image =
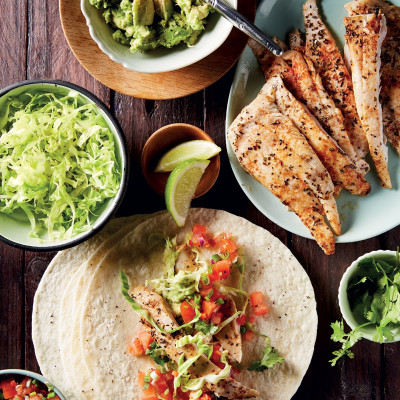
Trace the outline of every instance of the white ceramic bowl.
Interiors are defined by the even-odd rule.
[[[60,81],[48,81],[35,79],[37,80],[33,80],[20,82],[5,88],[0,91],[0,110],[3,109],[2,105],[7,96],[18,95],[28,90],[33,88],[62,94],[66,94],[72,90],[78,92],[82,103],[92,103],[96,105],[114,136],[116,151],[116,157],[121,167],[121,180],[120,187],[116,196],[105,201],[105,203],[99,208],[97,216],[93,216],[92,222],[92,229],[64,240],[49,240],[45,237],[40,239],[34,238],[29,235],[31,231],[31,226],[27,218],[23,218],[12,215],[11,216],[0,212],[0,239],[10,245],[27,250],[36,251],[47,251],[60,250],[74,246],[86,240],[104,227],[104,226],[113,215],[121,203],[126,190],[128,178],[128,159],[125,140],[123,133],[117,121],[111,114],[107,107],[95,96],[86,90],[78,86],[68,82]]]
[[[347,295],[347,290],[348,284],[355,274],[359,261],[366,258],[378,258],[384,260],[396,256],[396,251],[388,250],[377,250],[364,254],[357,259],[348,267],[341,280],[339,288],[339,306],[344,319],[351,329],[355,329],[359,324],[354,317],[350,307]],[[375,326],[371,325],[360,329],[363,338],[373,341],[373,336],[376,332]],[[394,337],[394,341],[384,341],[386,343],[396,342],[400,340],[400,331]]]
[[[61,400],[66,400],[66,399],[56,386],[51,382],[40,374],[26,370],[16,369],[7,369],[5,370],[1,370],[0,373],[0,381],[4,379],[7,379],[11,377],[20,376],[22,380],[26,376],[41,382],[45,385],[51,384],[54,388],[54,392],[59,396]]]
[[[81,0],[81,10],[85,17],[92,38],[103,52],[109,56],[112,60],[133,71],[143,73],[157,73],[166,72],[182,68],[197,62],[206,57],[220,47],[229,35],[232,29],[232,24],[226,20],[216,12],[209,15],[205,31],[201,34],[197,43],[192,47],[188,47],[184,44],[175,47],[170,49],[164,48],[160,48],[144,53],[139,52],[131,53],[128,46],[125,46],[117,42],[112,38],[113,30],[105,21],[102,15],[102,11],[89,4],[89,0]],[[232,7],[237,8],[237,0],[226,0]]]

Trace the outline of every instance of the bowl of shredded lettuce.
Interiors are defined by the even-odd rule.
[[[127,183],[128,161],[124,136],[118,123],[103,103],[95,96],[81,87],[67,82],[32,80],[15,84],[0,91],[0,239],[13,246],[36,251],[58,250],[73,246],[87,239],[102,228],[113,215],[123,199]]]

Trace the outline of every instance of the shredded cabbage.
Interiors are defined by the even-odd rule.
[[[83,104],[78,92],[71,91],[66,95],[37,91],[8,98],[3,108],[7,110],[0,120],[0,212],[15,217],[26,214],[31,224],[31,237],[42,237],[47,231],[49,240],[70,238],[91,228],[93,216],[97,215],[106,200],[116,196],[121,182],[121,168],[116,158],[116,152],[113,134],[95,104]]]

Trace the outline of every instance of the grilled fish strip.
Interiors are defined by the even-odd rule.
[[[233,358],[236,361],[240,363],[242,359],[242,341],[239,326],[234,320],[219,332],[215,336],[218,340],[223,348],[229,352],[229,356]],[[231,296],[227,295],[227,299],[225,304],[227,315],[232,316],[237,312],[237,308],[235,303]]]
[[[356,154],[345,129],[343,116],[340,110],[336,107],[334,102],[324,89],[320,78],[311,61],[298,52],[293,50],[284,53],[282,57],[277,57],[266,55],[263,47],[254,41],[249,41],[250,46],[258,59],[267,80],[271,77],[278,74],[282,77],[286,87],[293,93],[298,100],[305,104],[324,129],[337,143],[341,148],[349,157],[356,166],[358,172],[364,175],[368,172],[369,168],[368,164]]]
[[[374,14],[379,8],[385,16],[387,25],[387,35],[382,45],[381,60],[381,91],[380,96],[383,114],[383,124],[385,133],[389,141],[396,151],[400,156],[400,8],[390,4],[383,0],[358,0],[347,4],[345,7],[349,13],[349,16],[353,16],[369,14]]]
[[[321,126],[311,114],[309,110],[288,91],[280,77],[276,77],[276,102],[281,112],[289,117],[299,130],[307,139],[309,143],[329,173],[334,184],[340,188],[344,188],[354,195],[367,195],[371,189],[370,185],[361,174],[356,171],[356,167],[332,138],[325,132]]]
[[[361,122],[357,113],[353,89],[352,79],[334,39],[322,20],[318,10],[316,0],[309,0],[303,5],[303,10],[305,25],[306,39],[304,49],[304,53],[313,63],[322,81],[324,87],[342,113],[344,118],[344,126],[352,144],[358,156],[362,158],[366,156],[369,150],[366,136],[363,130]]]
[[[328,183],[330,179],[329,175],[305,139],[289,119],[279,111],[273,96],[273,82],[267,82],[253,102],[242,110],[229,129],[228,136],[234,151],[242,167],[276,196],[285,205],[289,206],[299,217],[309,230],[326,254],[333,254],[335,247],[335,240],[332,232],[324,221],[324,211],[320,199],[333,199],[332,192],[333,184]]]
[[[134,289],[131,295],[134,300],[144,309],[148,311],[158,326],[166,330],[172,330],[179,327],[172,312],[169,307],[161,296],[153,291],[143,286],[139,286]],[[183,353],[187,359],[197,356],[198,352],[195,345],[189,344],[179,348],[175,346],[175,342],[187,334],[178,332],[172,334],[168,334],[160,332],[142,319],[141,322],[156,342],[168,355],[176,364]],[[257,397],[259,393],[255,390],[247,387],[229,377],[219,382],[216,385],[206,382],[204,386],[207,390],[213,391],[218,396],[239,399]],[[191,376],[198,378],[211,374],[218,374],[222,370],[214,364],[203,354],[189,369]]]
[[[344,21],[346,28],[345,40],[348,48],[351,62],[352,76],[358,113],[361,119],[362,125],[367,137],[371,156],[373,160],[382,185],[383,187],[391,188],[391,182],[387,164],[388,160],[388,152],[385,142],[385,138],[383,130],[382,108],[379,100],[380,86],[380,51],[382,43],[386,34],[386,28],[385,17],[380,14],[368,14],[358,16],[346,17]]]

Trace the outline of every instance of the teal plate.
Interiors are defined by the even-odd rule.
[[[371,194],[366,197],[356,197],[343,190],[337,198],[338,209],[341,218],[343,234],[336,239],[340,243],[354,242],[374,237],[391,229],[400,224],[400,159],[389,145],[389,168],[393,189],[383,189],[380,185],[374,168],[365,176],[372,186]],[[227,139],[227,147],[229,159],[235,176],[243,190],[253,204],[268,218],[286,230],[303,237],[312,238],[308,230],[294,213],[289,211],[274,195],[241,168]],[[228,101],[226,123],[226,131],[241,110],[253,100],[265,82],[263,74],[255,57],[247,46],[239,61]],[[256,25],[271,36],[275,36],[287,42],[288,34],[298,27],[304,31],[302,7],[305,0],[263,0],[259,7],[256,18]],[[345,28],[343,24],[343,18],[348,15],[343,6],[349,1],[337,0],[322,0],[318,4],[324,20],[343,50]],[[400,0],[392,0],[393,4],[400,6]],[[372,165],[371,159],[366,160]]]

